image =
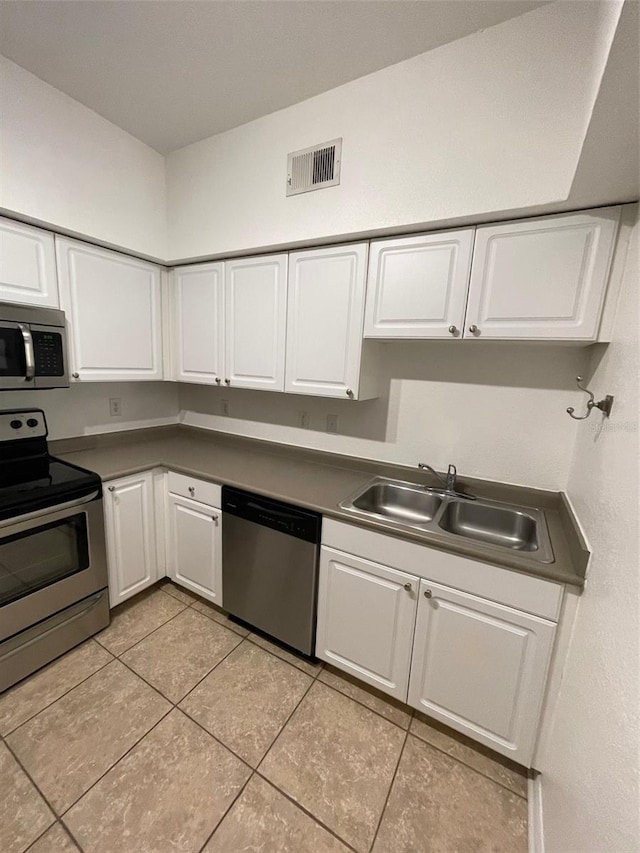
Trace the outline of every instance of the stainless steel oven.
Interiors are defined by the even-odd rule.
[[[54,309],[6,303],[0,303],[0,390],[18,390],[69,387],[69,382],[67,370],[65,320],[64,312]]]
[[[0,444],[0,484],[0,692],[109,624],[106,552],[101,481],[97,475],[36,451],[45,439],[40,437],[16,439],[12,446],[21,457],[6,458],[8,439]],[[3,422],[37,421],[34,431],[42,431],[44,416],[38,409],[24,412],[0,412],[0,437]],[[19,433],[20,427],[9,428]]]

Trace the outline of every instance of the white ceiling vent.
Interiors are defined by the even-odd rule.
[[[342,138],[289,153],[287,163],[287,182],[286,195],[288,196],[340,184],[340,171]]]

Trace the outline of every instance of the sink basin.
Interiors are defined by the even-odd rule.
[[[438,521],[439,526],[445,531],[479,541],[509,549],[530,552],[539,550],[538,524],[536,519],[526,512],[519,510],[499,507],[481,502],[454,501],[449,502]]]
[[[442,503],[442,496],[420,487],[408,484],[380,481],[376,481],[368,486],[345,506],[366,513],[384,517],[385,519],[400,522],[411,525],[422,525],[433,520]]]
[[[381,477],[376,477],[338,505],[342,509],[360,516],[383,520],[399,527],[418,529],[426,533],[437,534],[438,538],[454,540],[461,537],[504,550],[516,551],[540,562],[551,563],[554,558],[544,512],[537,508],[508,504],[488,499],[467,500],[413,483]]]

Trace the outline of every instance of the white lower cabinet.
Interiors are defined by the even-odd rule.
[[[410,705],[526,766],[531,760],[556,626],[553,622],[462,592],[429,581],[421,580],[408,699]]]
[[[419,578],[382,565],[328,548],[322,547],[321,552],[316,655],[393,696],[406,700]]]
[[[158,578],[154,490],[154,475],[152,470],[106,482],[104,491],[105,524],[106,528],[110,603],[113,607],[153,584]]]
[[[531,766],[554,641],[562,590],[560,585],[441,552],[325,518],[321,550],[316,655],[322,659],[525,766]],[[340,550],[346,546],[360,551],[361,557]],[[395,563],[393,567],[375,562],[375,558]],[[430,570],[441,582],[428,579]],[[459,588],[441,583],[444,578]]]
[[[167,554],[166,573],[176,583],[218,605],[222,606],[222,534],[221,489],[219,485],[180,473],[169,471],[166,480],[166,550]]]
[[[222,515],[220,509],[169,492],[167,510],[167,573],[176,583],[221,606],[222,601],[221,524]]]

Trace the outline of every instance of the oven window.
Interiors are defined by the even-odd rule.
[[[81,513],[0,540],[0,606],[21,598],[89,567],[89,560],[86,515]]]

